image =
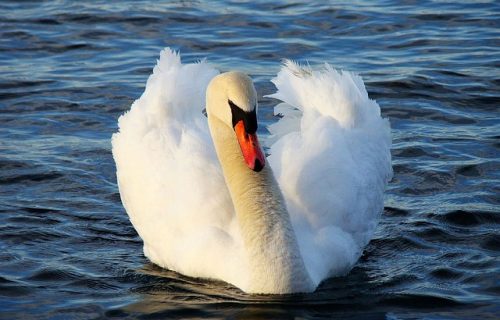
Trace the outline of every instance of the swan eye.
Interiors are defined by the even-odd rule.
[[[254,134],[257,130],[258,124],[257,126],[256,108],[250,112],[246,112],[244,111],[230,100],[227,101],[231,109],[232,115],[232,124],[234,128],[239,121],[243,121],[245,127],[245,131],[250,134]]]

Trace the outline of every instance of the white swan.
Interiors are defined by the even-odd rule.
[[[318,71],[302,68],[288,61],[273,81],[279,90],[272,96],[283,101],[274,110],[283,117],[268,128],[271,134],[267,141],[270,155],[266,160],[258,143],[256,132],[257,96],[250,77],[237,72],[219,74],[207,62],[182,65],[179,55],[167,48],[163,51],[143,94],[119,120],[119,133],[113,134],[112,143],[121,198],[132,223],[144,242],[144,253],[154,263],[189,276],[218,279],[228,282],[249,293],[274,293],[311,292],[325,278],[346,273],[351,269],[372,236],[383,207],[383,191],[392,174],[390,155],[390,128],[387,120],[382,119],[376,102],[369,99],[361,78],[348,72],[337,72],[328,65]],[[208,120],[203,114],[205,103]]]

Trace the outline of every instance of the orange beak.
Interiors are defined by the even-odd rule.
[[[235,125],[234,129],[244,158],[246,163],[250,169],[257,172],[261,171],[265,164],[265,157],[260,147],[258,139],[256,133],[252,134],[249,134],[246,132],[243,120],[241,120]]]

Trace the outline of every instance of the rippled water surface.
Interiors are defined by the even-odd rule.
[[[97,1],[1,1],[0,12],[0,319],[182,318],[199,317],[247,319],[274,318],[437,319],[483,319],[500,317],[500,112],[500,5],[495,1],[450,2],[446,1],[357,1],[322,3],[275,1],[174,1],[161,5],[154,1],[129,2]],[[279,69],[281,58],[289,58],[315,65],[326,61],[339,68],[361,73],[371,97],[377,100],[392,126],[394,178],[387,191],[384,213],[376,234],[354,269],[347,276],[326,280],[313,294],[278,297],[246,295],[223,283],[195,280],[153,266],[142,254],[142,244],[121,205],[110,148],[110,135],[117,130],[117,118],[140,96],[160,50],[167,45],[181,50],[186,63],[206,57],[221,70],[239,69],[253,76],[260,96],[261,121],[272,122],[273,100],[261,97],[275,90],[269,81]]]

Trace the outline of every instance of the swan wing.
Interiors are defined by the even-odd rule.
[[[390,150],[391,142],[389,120],[381,118],[379,105],[369,98],[362,79],[354,73],[338,71],[326,64],[318,70],[300,66],[287,60],[273,82],[277,88],[277,92],[270,96],[283,101],[275,107],[275,113],[281,116],[279,121],[269,126],[270,133],[269,160],[285,198],[307,269],[316,284],[327,277],[342,274],[350,270],[371,238],[383,208],[383,192],[392,175]]]
[[[234,220],[234,211],[210,135],[206,118],[203,114],[206,88],[209,82],[219,72],[204,61],[191,64],[182,64],[178,54],[167,48],[161,52],[160,58],[147,82],[144,93],[119,120],[119,132],[112,136],[112,149],[117,168],[117,177],[121,198],[132,223],[144,242],[144,252],[149,259],[159,265],[195,277],[218,278],[232,282],[230,267],[237,267],[237,263],[231,263],[239,257],[232,257],[238,250],[232,251],[237,233]]]

